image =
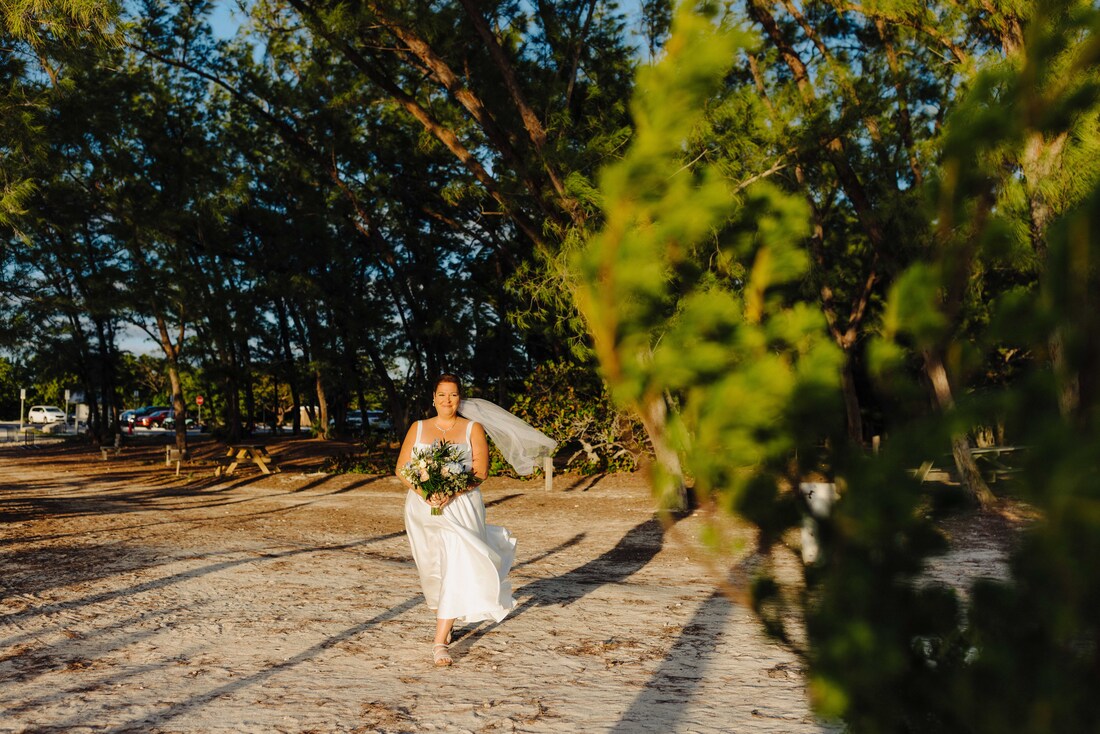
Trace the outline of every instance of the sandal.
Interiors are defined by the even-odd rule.
[[[440,667],[450,666],[453,662],[448,651],[448,644],[442,643],[435,643],[433,646],[433,661],[435,666]]]

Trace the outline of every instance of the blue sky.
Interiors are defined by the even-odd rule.
[[[219,38],[228,38],[232,37],[244,18],[238,7],[236,0],[222,0],[217,6],[211,18],[212,29]]]
[[[236,30],[245,18],[239,7],[242,2],[249,4],[252,0],[220,0],[216,7],[211,19],[214,32],[220,38],[229,38],[233,36]],[[628,16],[636,18],[641,14],[641,0],[619,0],[619,6],[625,10]]]

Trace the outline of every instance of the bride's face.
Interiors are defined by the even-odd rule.
[[[460,399],[459,389],[456,384],[448,382],[442,382],[436,388],[434,398],[434,402],[437,412],[440,417],[449,418],[455,416],[459,407]]]

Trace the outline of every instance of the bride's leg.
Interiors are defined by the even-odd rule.
[[[449,644],[452,630],[455,618],[449,619],[437,619],[437,626],[434,643]]]
[[[450,643],[451,631],[455,620],[453,619],[437,619],[437,626],[435,638],[433,645],[433,661],[436,666],[448,666],[452,664],[452,660],[447,649]]]

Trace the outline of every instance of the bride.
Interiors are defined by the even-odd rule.
[[[397,462],[397,476],[410,487],[405,500],[405,525],[427,605],[437,613],[432,661],[441,667],[452,663],[448,649],[455,620],[467,623],[503,619],[515,606],[507,576],[515,556],[516,541],[505,528],[486,524],[484,503],[478,485],[487,478],[489,461],[486,428],[506,457],[521,473],[530,473],[534,465],[532,457],[551,451],[556,443],[500,407],[484,400],[462,400],[458,377],[446,373],[437,379],[432,400],[437,414],[433,419],[417,421],[407,431]],[[401,474],[401,469],[410,461],[414,450],[426,448],[440,440],[457,445],[464,455],[466,467],[474,476],[468,489],[452,497],[433,496],[426,501]],[[432,506],[443,509],[440,515],[431,515]]]

